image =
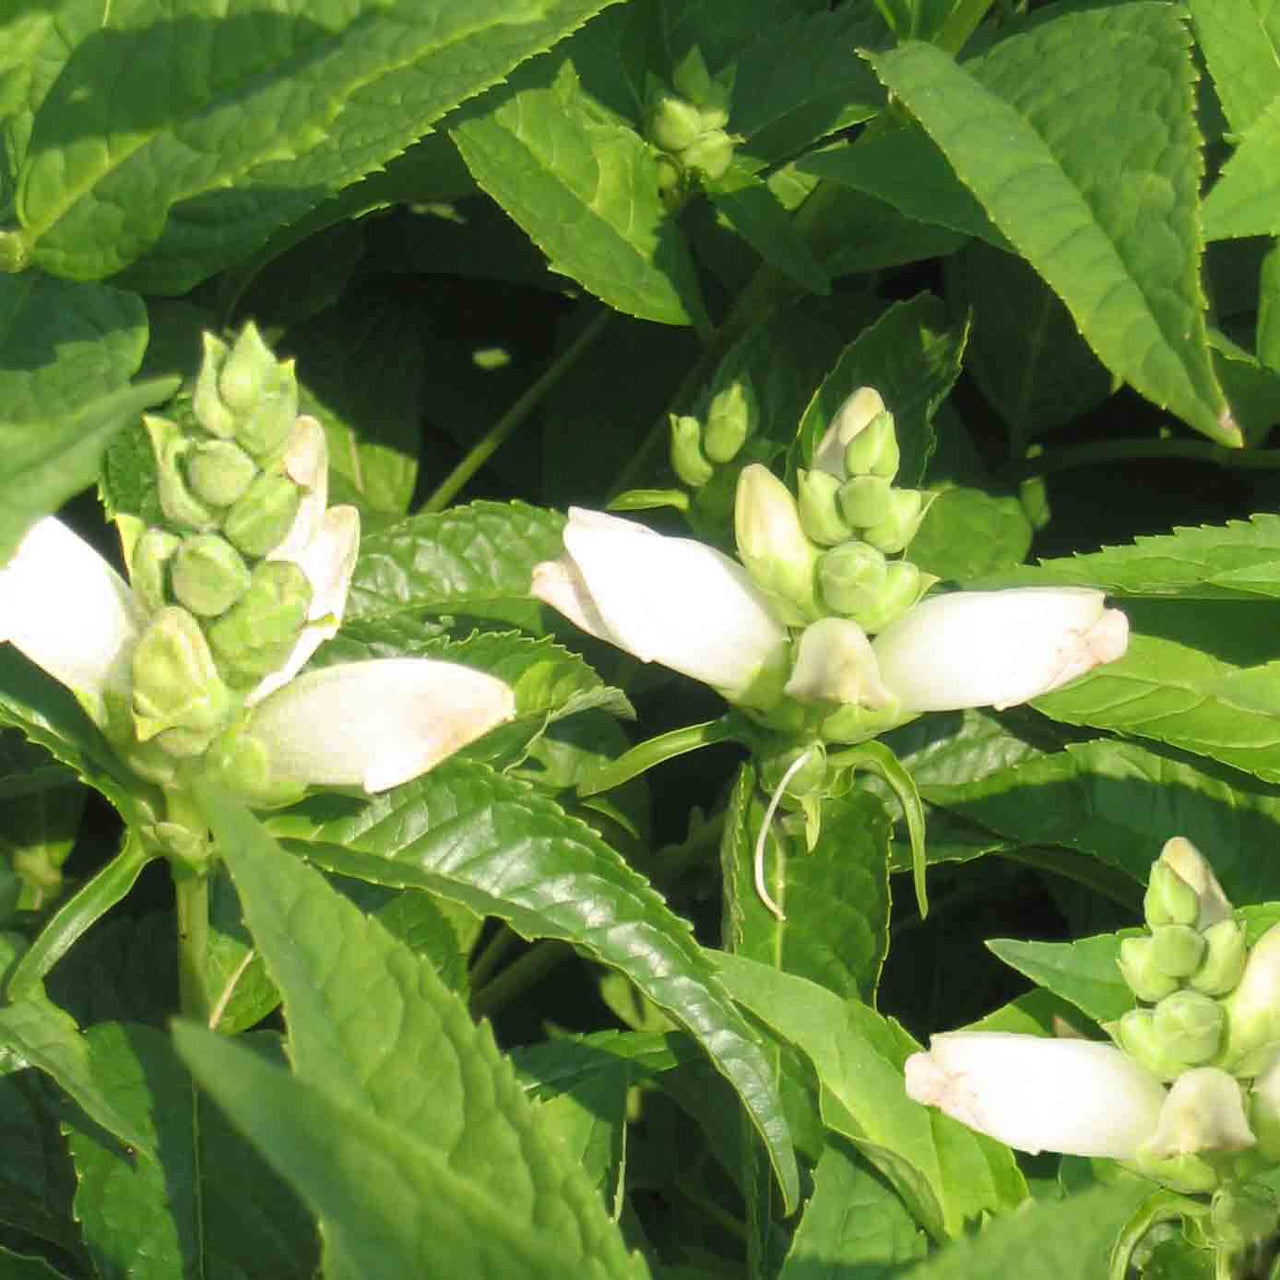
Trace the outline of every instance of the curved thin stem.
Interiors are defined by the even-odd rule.
[[[591,773],[577,785],[578,796],[585,798],[614,788],[643,773],[657,764],[715,743],[738,740],[737,729],[727,716],[716,720],[682,727],[639,744]]]
[[[438,512],[444,509],[506,440],[519,428],[534,409],[600,335],[613,313],[606,308],[601,308],[571,343],[525,391],[443,480],[421,509],[426,512]]]
[[[764,856],[767,839],[775,815],[787,785],[808,760],[812,753],[812,749],[803,752],[791,763],[776,786],[767,806],[755,844],[753,861],[754,885],[758,896],[767,909],[781,922],[787,920],[784,911],[768,892],[764,877]]]
[[[472,1015],[476,1018],[492,1015],[534,984],[550,970],[573,954],[573,949],[567,944],[554,940],[544,939],[533,946],[486,985],[472,993],[470,1004]]]

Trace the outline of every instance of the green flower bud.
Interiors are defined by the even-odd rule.
[[[879,525],[888,518],[893,509],[892,497],[893,491],[889,481],[881,477],[862,475],[848,480],[839,488],[838,499],[841,512],[847,522],[860,530]]]
[[[843,462],[849,443],[885,410],[883,400],[873,387],[864,386],[859,388],[844,401],[834,414],[813,452],[812,459],[813,468],[826,471],[842,480],[849,478]]]
[[[716,393],[709,407],[703,445],[706,456],[714,462],[725,463],[732,460],[757,426],[758,410],[754,393],[749,384],[736,380]]]
[[[929,588],[939,580],[934,576],[923,573],[915,564],[904,560],[888,563],[885,581],[872,607],[850,615],[869,633],[876,633],[886,628],[916,604]]]
[[[197,616],[211,618],[223,614],[247,591],[250,583],[250,572],[240,555],[224,538],[213,534],[202,534],[186,538],[173,558],[170,574],[171,589],[177,602]]]
[[[684,172],[680,165],[670,157],[661,153],[656,159],[655,167],[658,191],[664,207],[670,210],[677,209],[683,196],[684,180]]]
[[[276,358],[267,346],[253,323],[249,322],[244,327],[222,365],[218,375],[217,386],[222,403],[236,415],[246,415],[254,409],[261,394],[270,388],[277,370]]]
[[[713,468],[703,453],[701,442],[701,428],[698,419],[692,416],[670,414],[669,419],[671,434],[670,458],[673,470],[682,482],[692,488],[699,488],[707,483],[713,475]]]
[[[760,785],[770,796],[781,784],[787,770],[804,754],[807,758],[787,783],[784,794],[796,799],[822,794],[827,780],[827,760],[825,747],[819,742],[813,742],[804,746],[787,748],[766,758],[760,765]]]
[[[878,607],[879,596],[887,581],[888,565],[882,553],[857,539],[842,543],[821,554],[817,564],[817,575],[823,603],[834,612],[853,617],[861,613],[874,612]]]
[[[261,461],[269,460],[284,446],[292,430],[297,417],[298,397],[296,374],[293,360],[280,363],[268,378],[253,407],[237,423],[236,440],[250,454]]]
[[[919,491],[908,489],[893,489],[890,495],[890,513],[882,522],[864,530],[863,537],[888,555],[903,551],[915,535],[927,509],[928,503]]]
[[[662,91],[655,97],[650,109],[647,130],[648,139],[663,151],[677,153],[682,151],[693,143],[707,131],[701,112],[694,104],[671,92]]]
[[[166,582],[168,563],[180,545],[181,539],[172,533],[156,528],[148,528],[139,538],[134,547],[130,567],[131,586],[141,598],[148,613],[156,612],[167,604]]]
[[[1194,926],[1198,917],[1199,899],[1194,888],[1188,883],[1165,861],[1157,860],[1152,866],[1144,901],[1144,916],[1150,928],[1171,924]]]
[[[1187,1061],[1172,1049],[1152,1009],[1138,1008],[1128,1012],[1117,1022],[1103,1024],[1105,1028],[1119,1047],[1152,1074],[1165,1081],[1173,1080],[1189,1067]]]
[[[844,467],[848,476],[871,475],[891,480],[896,476],[900,463],[900,454],[893,415],[883,410],[848,442],[844,455]]]
[[[286,659],[305,623],[313,590],[299,566],[287,561],[263,561],[253,569],[248,590],[231,609],[209,627],[209,641],[233,686],[243,687],[254,683],[278,668]]]
[[[213,334],[206,331],[202,333],[203,356],[194,391],[192,406],[194,414],[202,426],[213,435],[229,440],[234,434],[237,415],[224,403],[219,388],[219,374],[229,354],[229,347]]]
[[[186,475],[191,491],[204,502],[215,507],[228,507],[242,497],[258,473],[258,467],[251,457],[231,441],[217,440],[194,445],[187,457]]]
[[[740,558],[758,587],[766,594],[777,619],[787,625],[801,625],[821,615],[815,592],[815,571],[818,554],[803,532],[795,500],[786,486],[763,465],[756,462],[745,467],[739,475],[735,501],[735,528]]]
[[[1220,1046],[1225,1028],[1226,1016],[1222,1006],[1209,996],[1190,990],[1180,990],[1158,1002],[1153,1012],[1155,1030],[1168,1053],[1190,1067],[1204,1065],[1215,1056]]]
[[[1206,945],[1206,953],[1200,966],[1190,978],[1190,986],[1210,996],[1222,996],[1232,991],[1240,981],[1247,956],[1247,948],[1244,930],[1234,919],[1222,919],[1203,932]]]
[[[138,740],[144,742],[168,730],[189,731],[161,744],[167,751],[172,744],[179,755],[197,754],[209,742],[233,709],[234,699],[223,682],[204,635],[195,619],[184,608],[166,607],[154,617],[139,640],[132,655],[132,713]]]
[[[244,725],[237,725],[220,735],[210,747],[204,763],[207,775],[241,796],[247,803],[256,808],[278,808],[294,803],[305,795],[306,787],[292,780],[279,780],[274,777],[269,753],[265,744],[247,732]]]
[[[715,129],[703,135],[680,152],[680,159],[686,167],[713,181],[723,176],[732,163],[735,146],[733,139],[721,129]]]
[[[301,490],[287,477],[276,472],[259,475],[240,500],[231,507],[223,526],[223,533],[236,548],[247,556],[264,557],[283,541],[292,525],[301,501]]]
[[[1198,969],[1204,957],[1207,947],[1204,937],[1194,929],[1185,925],[1170,924],[1157,927],[1152,930],[1152,962],[1159,971],[1174,979],[1186,979]]]
[[[142,420],[150,438],[157,465],[157,481],[160,504],[167,518],[177,526],[198,531],[210,531],[218,527],[214,513],[188,489],[183,466],[184,455],[191,446],[176,423],[156,415],[144,414]]]
[[[1160,969],[1154,962],[1152,937],[1148,936],[1126,938],[1121,941],[1118,962],[1121,973],[1128,987],[1138,999],[1153,1003],[1171,994],[1178,989],[1178,982]]]
[[[841,514],[837,497],[842,481],[825,471],[801,469],[797,476],[798,506],[802,528],[811,540],[822,546],[835,546],[853,537],[854,531]]]

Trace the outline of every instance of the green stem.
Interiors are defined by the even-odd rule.
[[[1012,477],[1017,481],[1054,472],[1103,463],[1144,459],[1185,459],[1206,462],[1229,469],[1260,470],[1280,469],[1280,449],[1258,450],[1232,448],[1205,441],[1177,439],[1163,440],[1119,439],[1064,448],[1029,458],[1015,466]]]
[[[442,481],[422,509],[427,512],[443,511],[454,498],[497,450],[522,424],[539,403],[571,368],[599,336],[613,314],[606,308],[601,308],[570,344],[526,390]]]
[[[474,1017],[491,1016],[538,981],[553,968],[573,954],[571,946],[555,940],[542,940],[535,944],[484,987],[471,993],[470,1008]]]
[[[207,874],[173,862],[176,906],[180,1010],[183,1016],[205,1022],[211,1003],[205,985],[205,961],[208,943],[209,886]]]
[[[498,922],[497,928],[472,965],[470,973],[470,983],[473,989],[481,988],[494,972],[503,957],[517,940],[517,936],[504,922]]]
[[[596,769],[578,784],[577,790],[579,797],[587,797],[616,787],[647,771],[655,765],[712,744],[738,740],[737,729],[726,716],[716,720],[683,727],[640,743],[616,759]]]

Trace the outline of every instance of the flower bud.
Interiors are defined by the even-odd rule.
[[[670,211],[677,210],[683,197],[684,173],[679,164],[667,154],[660,154],[656,157],[655,170],[659,196],[665,208]]]
[[[885,410],[884,401],[873,387],[865,386],[858,389],[844,401],[833,417],[814,451],[811,465],[815,469],[824,471],[842,480],[848,476],[843,465],[847,449],[852,440]]]
[[[259,475],[241,499],[232,506],[223,525],[223,534],[239,551],[254,558],[265,556],[278,546],[290,532],[302,498],[299,488],[286,476],[276,473]]]
[[[831,611],[851,616],[873,612],[878,609],[879,597],[887,582],[888,565],[882,553],[865,543],[855,539],[843,543],[821,554],[817,564],[817,576],[823,602]]]
[[[166,517],[175,525],[198,531],[211,531],[217,527],[217,520],[212,511],[189,490],[182,464],[184,456],[190,446],[179,425],[158,415],[143,414],[143,422],[150,438],[157,465],[157,484],[160,503]]]
[[[809,625],[800,635],[794,667],[784,690],[787,695],[803,702],[826,702],[878,709],[888,707],[892,701],[880,681],[874,654],[865,635],[855,622],[827,616]]]
[[[1155,1031],[1170,1054],[1188,1066],[1202,1066],[1214,1057],[1222,1040],[1226,1019],[1224,1011],[1217,1001],[1201,993],[1190,990],[1180,990],[1158,1002],[1153,1012]]]
[[[1253,1074],[1260,1064],[1256,1059],[1271,1043],[1280,1039],[1280,925],[1274,925],[1251,947],[1239,984],[1222,1002],[1227,1014],[1227,1041],[1222,1054],[1222,1064],[1227,1070],[1244,1075]]]
[[[853,538],[854,530],[844,519],[840,511],[838,497],[841,481],[826,471],[801,469],[797,475],[798,507],[802,527],[807,536],[818,545],[832,547]]]
[[[132,655],[132,709],[137,738],[143,743],[167,730],[187,730],[193,737],[172,739],[186,747],[202,739],[201,751],[224,722],[233,705],[232,696],[220,677],[209,646],[196,620],[184,609],[169,606],[157,613],[144,631]],[[183,748],[178,754],[195,754]]]
[[[699,108],[685,99],[668,91],[661,91],[653,100],[649,114],[647,130],[647,137],[663,151],[679,153],[696,141],[707,129]]]
[[[1229,1074],[1215,1068],[1202,1067],[1182,1073],[1172,1086],[1162,1108],[1156,1130],[1143,1146],[1143,1152],[1158,1159],[1220,1151],[1241,1151],[1254,1145],[1256,1139],[1247,1122],[1240,1085]]]
[[[249,589],[250,573],[242,558],[224,538],[214,534],[201,534],[186,538],[174,555],[170,570],[170,584],[175,601],[199,617],[212,618],[224,613]]]
[[[1248,952],[1243,928],[1234,919],[1222,919],[1208,928],[1202,935],[1206,942],[1206,953],[1200,966],[1190,978],[1190,986],[1210,996],[1225,996],[1237,986],[1243,972]]]
[[[1195,889],[1189,884],[1165,861],[1157,860],[1152,866],[1144,899],[1144,917],[1149,927],[1154,928],[1163,925],[1194,926],[1198,915],[1199,905]]]
[[[190,489],[200,500],[214,507],[230,506],[243,496],[258,473],[257,465],[250,456],[235,444],[224,439],[195,444],[187,457],[186,475]]]
[[[721,129],[715,129],[705,133],[680,153],[680,158],[686,168],[701,174],[712,182],[723,176],[732,163],[735,146],[733,139]]]
[[[698,419],[692,416],[670,414],[669,419],[671,434],[670,456],[673,471],[682,482],[692,488],[699,488],[712,478],[714,468],[703,453],[701,441],[701,428]]]
[[[1160,926],[1152,930],[1151,960],[1159,971],[1174,979],[1186,979],[1199,967],[1207,948],[1204,937],[1190,926],[1171,924]]]
[[[1232,907],[1208,863],[1191,842],[1183,837],[1173,837],[1164,845],[1158,860],[1161,865],[1169,866],[1186,884],[1191,886],[1197,896],[1198,912],[1196,919],[1189,922],[1202,931],[1231,916]]]
[[[735,457],[748,437],[755,431],[758,418],[758,410],[754,393],[750,385],[736,379],[718,392],[712,400],[707,415],[707,423],[703,438],[703,445],[706,456],[714,462],[727,463]]]
[[[886,411],[881,411],[847,443],[843,459],[845,471],[848,476],[871,475],[891,480],[896,476],[900,463],[900,453],[893,416]]]
[[[272,672],[287,659],[306,621],[312,593],[307,576],[299,566],[289,561],[265,561],[254,567],[248,589],[237,603],[209,627],[209,640],[231,683],[239,688],[251,684]]]
[[[237,422],[236,441],[255,458],[262,461],[271,459],[288,440],[297,416],[298,398],[296,375],[293,360],[280,362],[268,377],[253,407]]]
[[[794,498],[784,484],[763,465],[756,462],[745,467],[739,476],[735,506],[735,530],[740,557],[757,586],[766,594],[777,619],[788,625],[801,625],[821,615],[815,593],[815,570],[818,553],[803,532]]]
[[[849,614],[871,634],[886,628],[916,604],[930,587],[938,581],[935,576],[923,573],[915,564],[902,559],[888,564],[884,583],[871,607]]]
[[[166,581],[169,561],[181,544],[181,539],[172,533],[156,528],[148,528],[138,539],[134,547],[130,567],[131,585],[142,601],[148,614],[156,612],[167,604]]]
[[[271,753],[267,744],[241,724],[228,729],[213,742],[203,763],[207,775],[237,794],[253,808],[278,808],[294,803],[302,798],[306,791],[306,783],[295,778],[276,776],[271,767]]]
[[[260,395],[269,387],[277,368],[277,362],[273,354],[262,339],[255,325],[250,321],[244,327],[222,364],[218,374],[217,385],[219,396],[224,405],[237,415],[246,415],[254,409]]]
[[[1177,979],[1169,976],[1155,964],[1152,952],[1152,938],[1148,936],[1124,938],[1120,944],[1118,966],[1128,987],[1138,999],[1154,1003],[1173,993],[1178,987]]]
[[[887,554],[892,554],[903,551],[914,537],[918,530],[928,506],[933,501],[933,494],[927,500],[919,490],[891,489],[889,514],[880,522],[866,529],[863,534],[866,540]]]
[[[207,330],[202,333],[203,356],[193,395],[192,409],[197,419],[207,432],[229,441],[235,433],[236,415],[224,402],[218,386],[219,374],[229,354],[229,349],[223,341]]]
[[[894,509],[892,498],[893,490],[889,481],[881,477],[861,475],[848,480],[840,487],[838,498],[841,513],[848,523],[858,529],[865,529],[880,524],[888,518]]]
[[[1157,1027],[1153,1009],[1138,1008],[1128,1011],[1119,1021],[1104,1024],[1104,1028],[1123,1051],[1146,1070],[1161,1080],[1173,1080],[1189,1065],[1170,1051]]]

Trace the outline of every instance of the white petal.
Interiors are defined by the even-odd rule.
[[[129,654],[144,625],[143,611],[132,590],[96,550],[54,517],[45,517],[28,530],[11,562],[0,573],[0,641],[8,640],[34,662],[69,688],[97,723],[105,724],[103,693],[110,683],[127,679]]]
[[[1195,890],[1199,901],[1199,911],[1195,927],[1201,931],[1232,915],[1232,907],[1208,862],[1190,841],[1184,837],[1176,836],[1169,839],[1163,847],[1159,858],[1166,863]]]
[[[939,711],[991,705],[1000,708],[1027,701],[1082,675],[1093,667],[1123,656],[1127,643],[1127,620],[1121,611],[1105,609],[1103,592],[1077,588],[1029,588],[990,592],[958,592],[925,599],[879,635],[873,643],[884,683],[909,711]]]
[[[872,709],[883,708],[891,700],[880,679],[871,643],[858,625],[849,619],[828,617],[811,624],[801,633],[792,674],[785,687],[786,694],[802,701],[823,701],[857,705]]]
[[[1156,1080],[1113,1045],[1078,1039],[1062,1040],[1010,1033],[959,1032],[932,1036],[930,1052],[913,1055],[906,1063],[907,1093],[917,1101],[936,1107],[968,1126],[1031,1154],[1044,1150],[1087,1156],[1132,1157],[1157,1126],[1166,1091]]]
[[[635,523],[601,513],[571,508],[564,538],[566,549],[608,639],[644,661],[655,661],[733,695],[744,692],[764,665],[780,653],[788,634],[769,614],[763,599],[739,564],[716,550],[695,540],[661,536]]]
[[[360,526],[359,513],[355,507],[343,505],[325,512],[321,526],[309,545],[300,552],[288,558],[302,569],[312,587],[312,598],[308,613],[308,621],[283,666],[264,678],[245,698],[246,706],[253,706],[294,678],[323,642],[336,634],[340,626],[358,553]]]
[[[812,468],[823,470],[843,480],[845,476],[844,455],[850,441],[866,427],[886,406],[875,388],[863,385],[847,398],[834,415],[814,452]]]
[[[1241,1088],[1235,1079],[1220,1069],[1206,1067],[1183,1072],[1172,1085],[1162,1110],[1156,1131],[1146,1146],[1146,1152],[1161,1159],[1207,1151],[1238,1151],[1254,1145],[1256,1140],[1246,1119]]]
[[[372,794],[416,777],[515,714],[514,693],[504,682],[477,670],[447,662],[405,658],[335,665],[299,676],[256,707],[248,721],[247,732],[267,745],[273,778],[305,784],[360,786]]]
[[[285,473],[304,490],[297,514],[284,540],[268,555],[268,559],[295,559],[314,539],[320,530],[327,502],[328,466],[327,440],[322,425],[313,417],[304,415],[297,418],[286,448],[283,461]]]
[[[558,560],[538,563],[534,566],[530,591],[533,596],[554,608],[582,630],[598,639],[606,640],[610,638],[604,623],[597,613],[583,579],[570,559],[563,557]]]

